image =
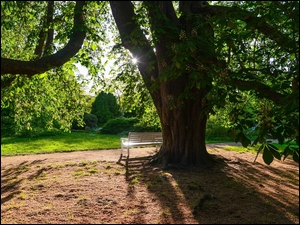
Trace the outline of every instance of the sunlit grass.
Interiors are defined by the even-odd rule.
[[[244,152],[258,153],[257,152],[257,147],[248,147],[246,148],[242,146],[226,146],[222,149],[229,151]]]
[[[44,153],[63,152],[74,151],[91,150],[112,149],[116,149],[120,148],[120,135],[107,135],[95,133],[85,132],[75,132],[71,133],[66,133],[58,135],[52,136],[35,137],[31,138],[9,137],[1,137],[1,155],[4,156],[13,155],[36,154]],[[251,147],[245,148],[241,146],[227,146],[223,149],[230,151],[249,152],[256,153],[258,147]],[[206,144],[226,142],[230,142],[229,138],[222,139],[206,140]],[[279,149],[283,149],[286,145],[281,146],[275,143]]]
[[[108,135],[93,133],[77,132],[72,133],[66,133],[54,136],[40,137],[29,138],[9,137],[1,137],[1,155],[9,155],[32,154],[44,153],[63,152],[71,151],[88,150],[113,149],[120,148],[120,135]]]

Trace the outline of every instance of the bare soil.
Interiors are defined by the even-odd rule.
[[[148,224],[162,223],[177,224],[299,224],[299,165],[291,160],[280,161],[276,160],[269,166],[264,163],[260,155],[254,164],[255,153],[240,153],[224,150],[225,144],[207,144],[208,150],[218,162],[214,167],[208,169],[186,168],[171,168],[163,171],[159,166],[145,165],[140,157],[154,154],[155,148],[142,148],[132,149],[130,157],[135,159],[129,162],[127,171],[124,164],[117,164],[120,154],[120,150],[82,151],[74,152],[5,157],[1,156],[1,223],[43,224],[48,223],[73,224],[117,224],[121,223]]]

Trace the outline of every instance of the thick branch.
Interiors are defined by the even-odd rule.
[[[46,22],[48,29],[47,40],[46,42],[44,56],[50,55],[52,53],[53,49],[53,42],[54,30],[52,26],[53,21],[54,5],[54,1],[49,1],[48,3],[47,18],[47,22]]]
[[[231,15],[233,11],[234,19],[235,19],[243,21],[247,23],[248,24],[252,23],[252,28],[258,30],[263,34],[272,40],[276,42],[279,46],[284,47],[286,47],[287,51],[291,53],[295,53],[293,49],[287,47],[287,44],[293,42],[291,39],[282,33],[274,27],[270,25],[266,22],[261,20],[264,18],[259,18],[252,16],[250,12],[236,8],[229,7],[223,6],[210,6],[210,5],[202,9],[201,14],[213,16],[222,13],[225,15],[230,17],[230,13]]]
[[[177,16],[173,6],[172,1],[146,1],[149,14],[152,20],[151,25],[159,25],[162,27],[167,28],[165,27],[170,27],[168,23],[172,22],[173,27],[174,25],[178,27],[180,26],[180,22]],[[162,13],[162,15],[166,16],[167,20],[165,18],[156,16],[158,13]],[[152,11],[152,15],[151,13]]]
[[[35,49],[34,53],[37,57],[35,58],[38,59],[42,57],[44,49],[45,49],[45,42],[46,36],[48,36],[46,46],[49,46],[49,42],[50,40],[52,45],[54,31],[52,28],[50,32],[50,23],[53,22],[53,15],[54,1],[49,1],[48,4],[47,8],[47,12],[46,19],[41,22],[41,30],[39,34],[39,38],[38,43]],[[48,35],[47,35],[46,30],[49,29],[48,31]],[[49,52],[47,55],[48,55],[51,53]],[[50,37],[49,39],[49,35],[51,35]],[[51,37],[52,35],[52,39],[51,41]],[[47,47],[46,47],[47,49],[49,48]]]
[[[148,41],[144,35],[143,32],[135,19],[134,6],[130,1],[110,1],[111,10],[118,28],[122,41],[123,46],[129,50],[133,56],[138,59],[137,65],[146,84],[149,89],[151,79],[156,78],[157,74],[157,70],[156,57],[152,48]]]
[[[228,79],[224,80],[223,80],[222,84],[223,83],[230,86],[242,88],[248,90],[254,90],[265,97],[265,98],[269,99],[275,103],[275,104],[279,105],[283,103],[282,101],[286,96],[271,89],[272,88],[264,84],[254,81],[246,81],[235,79]]]
[[[9,59],[5,58],[1,58],[1,75],[8,74],[24,74],[30,77],[36,74],[42,73],[54,68],[61,66],[65,63],[69,61],[80,49],[82,45],[86,35],[85,27],[84,22],[85,20],[84,9],[83,9],[86,3],[85,1],[77,1],[74,11],[74,21],[73,32],[69,41],[65,47],[54,54],[34,61],[26,61]],[[3,87],[2,83],[0,87]]]
[[[44,27],[45,26],[43,26],[39,34],[39,38],[38,43],[35,49],[34,54],[35,56],[36,54],[36,59],[39,59],[42,55],[44,47],[45,39],[46,33],[45,35]]]

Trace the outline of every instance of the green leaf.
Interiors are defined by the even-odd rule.
[[[249,139],[242,133],[242,139],[241,144],[242,142],[243,147],[249,147],[247,146],[251,145],[251,140]]]
[[[95,43],[92,43],[91,45],[91,49],[92,51],[96,50],[97,46]]]
[[[45,78],[43,77],[47,76],[47,73],[43,73],[38,76],[41,78]]]
[[[275,146],[272,144],[267,144],[269,148],[269,149],[272,154],[276,159],[281,160],[281,155],[278,151],[279,149]]]
[[[266,164],[270,165],[272,162],[274,158],[267,145],[264,145],[263,154],[263,159]]]

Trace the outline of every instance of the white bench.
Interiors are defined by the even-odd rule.
[[[124,151],[127,151],[127,156],[126,158],[128,161],[130,153],[130,148],[132,147],[145,146],[156,146],[156,151],[158,148],[158,147],[162,145],[163,141],[162,136],[162,132],[129,132],[128,137],[126,138],[121,138],[121,153],[118,163],[122,160]]]

